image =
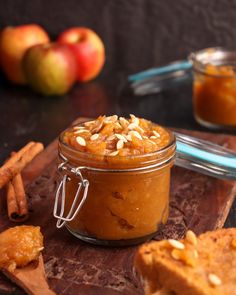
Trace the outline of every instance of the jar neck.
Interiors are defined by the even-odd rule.
[[[85,153],[79,151],[74,148],[67,145],[60,140],[59,141],[59,155],[62,160],[67,160],[70,165],[76,167],[89,167],[97,169],[115,170],[144,169],[154,167],[162,167],[171,162],[175,155],[176,144],[174,135],[171,132],[171,136],[169,144],[164,148],[158,151],[152,153],[135,156],[118,156],[114,157],[108,156]]]
[[[236,66],[236,52],[234,51],[219,47],[214,47],[212,48],[208,48],[195,52],[191,53],[188,58],[191,63],[192,63],[193,69],[196,72],[208,75],[209,76],[219,77],[219,78],[223,76],[216,74],[210,74],[207,72],[207,68],[210,64],[216,67],[225,66],[230,66],[235,68]],[[227,77],[235,78],[236,76],[234,75],[230,75]],[[224,78],[228,75],[223,75]]]

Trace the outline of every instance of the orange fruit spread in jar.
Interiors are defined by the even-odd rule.
[[[94,120],[73,127],[62,133],[59,143],[59,151],[69,162],[74,167],[88,167],[82,171],[83,177],[89,180],[88,197],[75,218],[67,223],[67,227],[74,233],[102,240],[110,240],[133,239],[150,235],[156,232],[161,224],[167,221],[169,207],[170,170],[175,150],[175,142],[173,134],[165,128],[144,119],[138,118],[131,114],[129,120],[115,115],[109,117],[101,116]],[[74,199],[78,185],[78,179],[70,174],[71,181],[67,181],[66,188],[65,209],[68,214]],[[99,172],[90,170],[89,166],[104,170]]]
[[[30,226],[26,226],[17,226],[6,230],[0,234],[0,268],[2,267],[6,268],[10,271],[14,271],[16,267],[22,267],[34,260],[37,260],[41,251],[43,250],[43,237],[40,231],[40,227]]]
[[[232,66],[221,66],[207,65],[204,73],[196,73],[194,83],[194,105],[196,117],[203,121],[219,125],[232,126],[236,126],[236,77],[234,69]]]

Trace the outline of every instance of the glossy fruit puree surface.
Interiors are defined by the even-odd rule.
[[[10,271],[14,271],[15,267],[22,267],[26,265],[32,261],[38,259],[40,252],[43,248],[43,237],[40,231],[40,227],[31,226],[27,226],[21,225],[23,226],[18,226],[10,228],[1,233],[0,234],[0,267],[6,268]]]

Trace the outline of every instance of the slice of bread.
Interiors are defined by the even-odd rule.
[[[145,294],[167,295],[236,295],[236,228],[228,228],[204,233],[197,238],[192,231],[188,231],[185,239],[180,241],[172,240],[165,240],[157,242],[151,242],[140,247],[135,257],[135,266],[142,278],[144,283]]]

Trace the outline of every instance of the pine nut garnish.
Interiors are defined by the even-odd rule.
[[[114,116],[109,116],[104,119],[104,123],[112,123],[117,121],[118,117],[117,115],[112,115]]]
[[[141,135],[136,131],[132,131],[130,132],[131,136],[132,136],[132,135],[136,137],[141,140],[143,139]]]
[[[38,248],[38,251],[42,251],[44,248],[45,247],[42,247]]]
[[[135,117],[132,121],[134,124],[139,125],[139,119]]]
[[[222,284],[222,282],[220,278],[216,275],[211,273],[211,274],[208,275],[208,279],[210,283],[214,286],[218,286]]]
[[[118,155],[119,151],[117,150],[112,152],[108,155],[110,156],[114,156]]]
[[[86,142],[84,138],[79,136],[77,136],[76,139],[77,143],[82,146],[86,146]]]
[[[173,258],[176,260],[180,260],[181,257],[180,256],[179,250],[177,249],[173,249],[171,252],[172,259]]]
[[[111,115],[111,120],[115,122],[118,120],[118,116],[117,115],[113,115],[112,117]]]
[[[116,146],[117,150],[122,149],[124,146],[124,141],[120,139],[117,143]]]
[[[85,126],[88,127],[95,123],[94,119],[93,121],[89,121],[84,123]]]
[[[101,122],[97,120],[95,125],[92,127],[91,132],[93,133],[97,133],[102,129],[103,125],[103,121],[101,121]]]
[[[115,136],[119,139],[124,140],[122,141],[127,142],[127,140],[125,136],[121,134],[115,134]]]
[[[185,245],[181,242],[177,240],[173,239],[168,239],[169,244],[174,248],[177,249],[181,250],[185,249]]]
[[[144,133],[144,131],[141,127],[137,125],[136,128],[136,130],[142,133]]]
[[[91,142],[92,141],[93,141],[99,138],[99,134],[98,133],[96,133],[94,134],[90,137]]]
[[[108,136],[106,140],[109,141],[111,141],[115,139],[116,138],[115,134],[111,134],[113,135]]]
[[[136,117],[136,116],[132,114],[130,114],[130,117],[133,121]]]
[[[78,130],[85,129],[85,127],[83,126],[74,126],[73,128],[74,130]]]
[[[85,129],[80,129],[75,131],[74,130],[74,134],[87,133],[89,133],[89,131]]]
[[[186,234],[186,240],[192,244],[193,245],[197,245],[197,238],[194,232],[190,230],[188,230]]]
[[[126,117],[119,116],[110,114],[109,116],[103,115],[98,116],[96,119],[76,124],[69,129],[65,136],[65,141],[70,143],[70,137],[73,139],[71,144],[81,151],[98,154],[104,156],[115,155],[116,155],[118,150],[120,156],[140,155],[157,151],[163,146],[167,144],[169,140],[169,132],[157,124],[153,123],[150,121],[137,117],[133,113]],[[185,244],[187,245],[187,239]],[[190,245],[189,241],[188,245]]]
[[[160,137],[160,134],[156,131],[154,130],[152,131],[154,135],[158,138]]]
[[[132,142],[132,138],[130,134],[128,134],[127,136],[126,134],[126,139],[131,142]]]
[[[115,127],[121,129],[122,129],[122,127],[119,122],[115,122]]]
[[[129,130],[133,130],[133,129],[137,128],[137,124],[133,123],[130,123],[128,127]]]
[[[149,139],[148,140],[149,142],[155,145],[157,144],[153,141]]]
[[[120,123],[124,129],[125,128],[129,125],[129,123],[125,118],[121,117],[119,119]]]

